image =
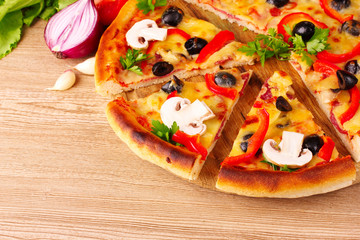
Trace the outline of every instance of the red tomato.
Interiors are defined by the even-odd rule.
[[[115,19],[123,5],[128,1],[126,0],[94,0],[95,6],[98,12],[100,19],[101,22],[105,25],[110,25],[113,20]]]

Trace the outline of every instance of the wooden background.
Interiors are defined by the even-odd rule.
[[[253,67],[255,74],[231,117],[215,150],[210,156],[196,184],[181,179],[160,168],[138,158],[115,135],[106,121],[104,110],[108,100],[94,93],[93,77],[77,74],[77,82],[73,88],[64,92],[53,92],[43,90],[51,86],[62,72],[82,60],[57,60],[47,48],[43,39],[44,21],[38,21],[30,29],[26,28],[20,45],[9,55],[0,61],[0,239],[268,239],[360,239],[360,184],[330,193],[297,199],[273,199],[251,198],[222,193],[213,190],[218,166],[229,151],[236,134],[262,83],[275,70],[283,70],[297,76],[288,64],[270,61],[264,69],[257,65]],[[324,116],[319,111],[300,81],[294,83],[300,100],[310,106],[319,123],[329,135],[335,137],[334,131]],[[217,21],[215,17],[198,12],[201,17],[211,17],[220,27],[235,29],[238,39],[245,41],[251,39],[234,25]],[[338,141],[336,146],[345,155],[346,151]]]

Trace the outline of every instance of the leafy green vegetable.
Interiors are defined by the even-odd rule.
[[[261,162],[268,164],[269,164],[274,171],[282,171],[293,172],[298,170],[300,168],[288,168],[288,167],[286,164],[284,167],[280,167],[266,160],[263,160]],[[265,157],[263,158],[265,159]]]
[[[14,48],[15,48],[20,40],[23,26],[23,24],[30,26],[36,17],[40,17],[47,20],[54,14],[58,11],[77,0],[0,0],[0,59],[7,55]]]
[[[170,129],[169,127],[157,120],[152,120],[152,126],[153,124],[152,130],[151,132],[160,138],[172,144],[179,146],[181,146],[181,144],[177,143],[172,140],[172,135],[176,133],[179,129],[179,128],[176,122],[174,121]]]
[[[288,43],[284,41],[284,36],[281,34],[277,34],[275,29],[272,28],[268,30],[268,35],[260,34],[256,36],[255,41],[250,42],[245,46],[243,46],[238,50],[247,54],[246,55],[250,56],[256,53],[260,56],[260,61],[263,66],[266,60],[274,56],[279,60],[289,60],[292,51],[297,54],[301,56],[303,61],[310,66],[313,62],[311,55],[315,55],[319,52],[329,49],[329,45],[327,42],[328,35],[330,30],[328,29],[315,28],[315,32],[311,39],[306,43],[303,41],[301,36],[296,34],[295,36],[288,39]],[[290,35],[292,35],[292,31],[290,27],[284,24],[285,31]],[[289,43],[292,43],[292,48],[291,46]]]
[[[150,0],[137,0],[137,7],[138,9],[143,11],[144,14],[146,14],[151,11],[154,11],[155,7],[164,6],[167,4],[167,0],[156,0],[154,5],[152,2],[154,1]]]
[[[143,75],[142,70],[137,64],[141,62],[142,61],[149,59],[147,54],[142,53],[140,50],[128,49],[128,50],[125,57],[126,58],[120,57],[120,62],[124,70],[127,70],[132,71],[139,75]]]

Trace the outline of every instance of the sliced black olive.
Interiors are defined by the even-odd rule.
[[[174,68],[173,65],[167,62],[161,61],[163,62],[158,62],[153,65],[152,70],[153,74],[156,76],[163,76],[168,74],[173,71]]]
[[[360,34],[360,22],[356,20],[350,20],[345,22],[344,22],[341,27],[341,31],[344,31],[348,33],[353,36],[359,36]]]
[[[354,75],[351,73],[344,70],[337,70],[336,73],[338,79],[339,87],[342,90],[348,90],[352,88],[357,84],[358,80],[355,75]]]
[[[244,142],[245,141],[249,139],[253,136],[254,133],[249,133],[251,134],[248,134],[244,136],[243,137]]]
[[[228,88],[234,86],[236,83],[236,79],[233,75],[229,73],[224,71],[220,71],[215,74],[215,83],[219,86]]]
[[[315,32],[315,25],[311,22],[307,21],[303,21],[298,23],[297,23],[293,29],[293,31],[292,32],[295,37],[295,34],[300,35],[302,38],[304,42],[306,42],[310,40],[314,34]]]
[[[351,2],[350,0],[332,0],[331,3],[331,7],[336,10],[339,11],[345,8],[348,8],[350,6]]]
[[[316,134],[312,134],[312,135],[307,136],[303,141],[302,149],[309,149],[312,153],[314,155],[319,151],[322,146],[323,146],[324,142],[322,138]]]
[[[358,60],[350,60],[352,61],[348,61],[345,66],[345,70],[353,74],[357,74],[360,73],[360,67],[357,61]]]
[[[273,5],[278,8],[280,8],[286,5],[289,1],[290,0],[266,0],[266,2]]]
[[[162,90],[166,93],[169,94],[174,91],[177,91],[179,93],[181,92],[184,84],[181,80],[174,75],[173,78],[173,80],[171,80],[162,86],[161,89]]]
[[[179,8],[172,6],[171,6],[164,12],[161,19],[162,19],[162,23],[169,26],[176,26],[182,21],[184,14],[184,12]]]
[[[276,101],[276,107],[278,110],[288,112],[286,111],[291,111],[292,109],[291,105],[289,103],[284,97],[280,96],[279,96]]]
[[[250,139],[254,133],[249,133],[251,134],[248,134],[244,136],[243,135],[243,140],[240,144],[240,147],[243,152],[246,152],[248,147],[248,139]]]
[[[199,54],[202,49],[206,46],[208,42],[204,39],[195,37],[193,38],[191,38],[185,42],[185,45],[184,45],[190,55]]]

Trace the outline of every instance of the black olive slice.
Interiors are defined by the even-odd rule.
[[[332,0],[330,4],[331,8],[335,9],[335,10],[339,11],[343,9],[347,8],[351,5],[351,1],[349,0]]]
[[[293,31],[292,32],[295,37],[295,34],[300,35],[302,38],[304,42],[306,42],[310,40],[314,34],[315,32],[315,25],[311,22],[307,21],[303,21],[298,23],[297,23],[293,29]]]
[[[324,142],[322,138],[316,134],[312,134],[312,135],[307,136],[303,141],[302,149],[309,149],[312,153],[314,155],[319,151],[322,146],[323,146]]]
[[[176,26],[182,21],[184,14],[184,12],[179,8],[172,6],[171,6],[164,12],[161,18],[162,19],[162,23],[169,26]]]
[[[336,73],[338,79],[339,87],[342,90],[348,90],[352,88],[357,84],[358,80],[355,75],[354,75],[351,73],[344,70],[337,70]]]
[[[196,37],[192,38],[190,38],[190,39],[186,41],[184,45],[186,49],[190,55],[199,54],[202,49],[206,46],[208,42],[204,39]]]
[[[243,140],[240,144],[240,147],[243,152],[246,152],[248,147],[248,139],[250,139],[253,135],[255,133],[251,133],[243,136]]]
[[[224,71],[220,71],[215,74],[215,83],[219,86],[227,88],[234,86],[236,83],[236,79],[233,75],[229,73]]]
[[[289,0],[266,0],[266,2],[273,5],[278,8],[280,8],[284,6],[288,3],[289,3]]]
[[[173,71],[174,68],[173,65],[167,62],[161,61],[163,62],[158,62],[153,65],[152,70],[153,74],[156,76],[164,76],[168,74]]]
[[[357,61],[358,60],[352,60],[347,62],[344,68],[345,68],[345,70],[353,74],[357,74],[360,73],[360,67]]]
[[[360,34],[360,22],[356,20],[350,20],[343,23],[340,30],[348,33],[353,36],[359,36]]]
[[[174,91],[177,91],[179,93],[181,92],[184,84],[181,80],[174,75],[173,78],[173,80],[171,80],[162,86],[161,89],[162,90],[166,93],[169,94]]]
[[[293,110],[292,109],[292,108],[290,104],[283,96],[279,96],[276,100],[276,108],[281,111],[285,111],[285,112]]]

